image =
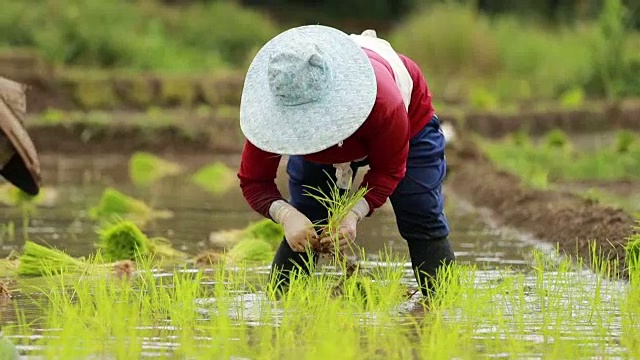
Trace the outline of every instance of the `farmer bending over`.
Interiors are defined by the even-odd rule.
[[[421,70],[411,59],[395,52],[388,42],[377,38],[374,31],[368,30],[361,35],[349,35],[329,27],[313,25],[290,29],[270,40],[259,52],[251,63],[245,80],[240,109],[240,126],[246,138],[238,175],[244,197],[254,210],[282,225],[286,235],[273,260],[272,274],[277,274],[279,283],[286,284],[289,272],[299,266],[306,271],[305,262],[309,260],[305,251],[311,241],[326,242],[330,239],[319,239],[311,224],[327,219],[327,211],[319,202],[305,194],[308,185],[329,194],[330,179],[343,188],[347,186],[359,167],[370,166],[361,184],[370,190],[346,217],[340,228],[341,248],[356,239],[357,224],[390,199],[401,236],[407,241],[412,265],[424,296],[428,295],[433,285],[431,279],[442,264],[452,263],[455,259],[448,237],[450,227],[443,211],[444,201],[441,184],[445,175],[445,139],[432,104],[432,97]],[[290,202],[284,199],[274,183],[281,155],[289,155],[287,170],[289,177]]]
[[[40,165],[36,150],[23,124],[26,113],[26,103],[25,86],[0,76],[0,175],[10,183],[26,193],[33,196],[39,193],[41,184]]]

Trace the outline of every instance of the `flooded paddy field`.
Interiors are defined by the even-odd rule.
[[[551,358],[633,358],[640,350],[637,300],[640,291],[624,282],[611,280],[603,275],[555,256],[551,246],[521,234],[492,226],[491,217],[475,210],[447,184],[447,211],[452,227],[451,239],[460,265],[449,274],[455,281],[444,297],[424,310],[416,295],[407,299],[403,289],[416,287],[410,263],[403,260],[407,247],[396,231],[393,213],[387,206],[359,226],[358,243],[367,254],[360,265],[376,274],[367,285],[367,301],[354,292],[331,299],[329,277],[339,269],[318,270],[318,276],[293,285],[289,296],[279,300],[269,297],[265,287],[269,262],[243,267],[225,263],[197,269],[193,264],[162,267],[140,264],[132,281],[124,283],[114,277],[96,274],[12,278],[7,284],[13,296],[0,306],[4,333],[24,358],[105,359],[162,358],[188,359],[339,358],[343,359]],[[87,256],[96,251],[96,223],[89,218],[87,210],[98,203],[104,189],[109,186],[173,214],[170,218],[153,220],[142,228],[149,236],[164,236],[178,249],[194,256],[217,247],[209,240],[211,232],[243,228],[259,218],[248,208],[237,186],[231,186],[226,193],[212,194],[192,182],[189,176],[204,165],[219,159],[235,170],[238,156],[213,157],[204,155],[170,158],[185,167],[184,173],[161,180],[148,187],[135,186],[128,175],[128,156],[118,155],[90,156],[42,155],[47,188],[41,205],[28,215],[28,224],[20,208],[5,206],[0,209],[5,225],[1,240],[3,257],[21,251],[25,231],[30,240],[52,246],[78,257]],[[281,175],[279,186],[286,195],[286,183]],[[387,258],[381,251],[391,249],[394,255]]]

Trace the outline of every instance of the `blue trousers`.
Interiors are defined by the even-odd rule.
[[[440,265],[454,261],[454,255],[448,240],[449,224],[444,212],[444,196],[442,190],[442,183],[446,173],[445,140],[438,117],[434,116],[430,122],[418,133],[410,139],[409,151],[406,168],[406,174],[390,197],[390,201],[395,214],[399,233],[407,242],[413,267],[416,271],[416,280],[423,286],[429,285],[424,273],[432,278]],[[331,165],[317,164],[306,160],[301,156],[291,156],[286,167],[289,178],[290,203],[313,222],[326,222],[327,211],[321,204],[305,193],[308,189],[305,185],[322,189],[327,194],[331,181],[335,182],[335,168]],[[281,282],[286,283],[287,273],[295,268],[304,268],[304,264],[310,260],[305,253],[295,253],[284,239],[274,258],[273,270],[278,269]],[[367,165],[367,160],[356,162],[351,164],[355,178],[358,168]]]

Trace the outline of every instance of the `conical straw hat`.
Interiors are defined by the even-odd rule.
[[[5,149],[4,154],[0,154],[2,168],[0,174],[8,181],[30,195],[38,195],[41,184],[41,171],[37,152],[31,139],[24,126],[24,119],[26,115],[26,86],[0,76],[0,128],[2,132],[0,136],[0,149]]]

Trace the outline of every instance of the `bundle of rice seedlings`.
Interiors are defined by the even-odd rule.
[[[235,263],[250,262],[266,262],[271,261],[275,253],[270,244],[264,240],[252,238],[242,240],[238,243],[225,254]]]
[[[151,242],[147,236],[131,221],[120,219],[105,224],[97,231],[100,241],[99,246],[106,261],[135,260],[141,257],[146,257],[151,255]]]
[[[231,229],[229,230],[221,230],[210,233],[209,237],[209,241],[213,244],[217,246],[226,247],[224,248],[230,247],[240,242],[243,238],[243,229]]]
[[[340,237],[339,229],[343,221],[351,209],[365,196],[368,191],[365,187],[361,187],[354,192],[350,192],[352,185],[352,181],[350,180],[346,190],[340,189],[335,182],[331,180],[328,194],[321,190],[323,189],[306,186],[308,188],[315,191],[317,194],[306,191],[306,195],[310,196],[316,200],[326,208],[328,212],[328,217],[326,225],[316,224],[317,231],[320,231],[320,239],[328,237],[332,240],[330,244],[323,245],[317,242],[312,243],[315,252],[321,256],[330,256],[332,261],[342,270],[343,274],[338,280],[332,291],[334,297],[344,293],[348,288],[352,288],[351,284],[346,281],[350,279],[355,279],[355,286],[359,286],[360,278],[365,278],[365,275],[360,270],[357,262],[347,257],[339,248]]]
[[[637,221],[638,225],[634,227],[636,233],[628,237],[628,242],[624,245],[625,253],[625,258],[628,268],[629,276],[632,281],[636,281],[640,280],[640,221]]]
[[[275,249],[279,246],[283,239],[284,233],[282,226],[269,219],[264,219],[259,221],[250,223],[248,226],[243,229],[222,230],[211,233],[209,238],[212,243],[219,246],[228,247],[232,246],[247,238],[254,238],[261,239],[267,242]]]
[[[163,238],[148,238],[133,221],[117,218],[105,224],[97,231],[100,239],[99,247],[106,260],[114,262],[124,260],[129,260],[134,261],[153,256],[157,256],[165,258],[187,258],[186,254],[171,247],[171,244]]]
[[[156,211],[142,201],[125,194],[113,188],[109,187],[104,190],[101,198],[98,204],[89,210],[89,215],[92,219],[110,221],[117,217],[126,218],[140,223],[144,223],[153,218],[163,218],[171,216],[171,213],[167,211]]]
[[[341,189],[331,180],[329,192],[328,194],[318,188],[307,186],[306,187],[316,192],[317,195],[305,190],[306,195],[311,197],[318,201],[322,206],[326,208],[328,212],[327,224],[323,226],[316,224],[321,232],[320,238],[328,236],[333,240],[331,244],[324,246],[314,243],[315,251],[322,253],[329,253],[334,252],[339,243],[339,229],[344,219],[351,209],[361,200],[362,200],[368,191],[367,187],[361,187],[354,192],[350,191],[352,185],[351,180],[346,190]]]
[[[19,254],[15,253],[15,256],[13,253],[8,257],[0,260],[0,277],[6,277],[11,276],[16,274],[17,269],[19,265]]]
[[[17,275],[33,276],[50,275],[75,271],[81,271],[87,268],[87,264],[82,260],[74,258],[60,250],[41,245],[28,240],[24,244],[22,253],[19,258],[19,263],[17,271]]]
[[[57,198],[57,193],[54,188],[43,187],[38,195],[33,196],[26,193],[9,183],[0,184],[0,202],[8,206],[51,206]]]
[[[196,184],[212,194],[219,194],[228,191],[236,182],[235,172],[223,163],[221,162],[217,162],[201,169],[192,176],[192,181]]]
[[[265,241],[271,245],[275,249],[280,246],[284,236],[284,230],[282,226],[269,219],[263,219],[263,220],[252,223],[246,228],[244,229],[243,234],[245,237],[261,239]]]
[[[216,264],[223,263],[225,259],[225,255],[219,252],[213,251],[207,251],[198,255],[194,260],[195,265],[201,267],[208,267]]]
[[[133,183],[139,186],[147,186],[157,181],[162,178],[178,174],[182,169],[182,167],[176,163],[165,160],[150,153],[144,152],[137,152],[129,159],[129,175]]]

